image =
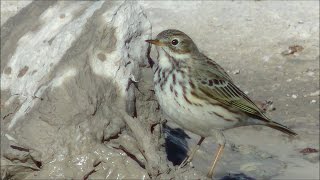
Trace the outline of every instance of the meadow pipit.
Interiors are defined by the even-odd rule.
[[[221,155],[225,144],[225,140],[222,131],[236,127],[252,125],[262,125],[270,127],[290,135],[297,135],[294,131],[268,118],[256,104],[243,92],[234,84],[231,78],[222,67],[199,51],[196,45],[190,37],[184,33],[178,30],[169,29],[158,34],[155,40],[145,40],[148,42],[155,45],[158,52],[158,65],[155,70],[154,75],[154,88],[157,99],[163,112],[172,120],[183,128],[201,136],[198,145],[180,166],[190,162],[196,151],[205,137],[212,136],[216,137],[219,147],[208,173],[208,177],[212,177],[217,161]]]

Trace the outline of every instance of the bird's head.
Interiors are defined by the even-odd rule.
[[[182,55],[186,55],[198,52],[198,48],[190,37],[181,31],[173,29],[169,29],[164,31],[163,31],[157,35],[156,39],[152,40],[146,40],[146,42],[150,43],[162,48],[165,51],[171,55],[176,54]]]

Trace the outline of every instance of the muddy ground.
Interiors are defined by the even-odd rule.
[[[152,27],[152,38],[163,30],[173,28],[183,31],[193,38],[199,49],[226,69],[238,86],[254,99],[272,101],[274,106],[266,113],[272,119],[289,127],[298,133],[299,137],[291,138],[267,127],[242,127],[226,131],[227,145],[223,156],[216,170],[215,178],[231,177],[233,176],[260,179],[319,179],[319,1],[296,1],[292,2],[280,1],[227,1],[184,2],[162,1],[139,1]],[[164,129],[166,133],[166,152],[171,163],[177,164],[185,157],[188,148],[193,147],[198,140],[198,136],[189,132],[184,132],[169,121]],[[195,172],[205,175],[216,148],[215,139],[207,138],[194,158],[193,167],[185,167],[186,172],[190,168]],[[17,13],[22,7],[26,6],[28,2],[9,1],[1,2],[1,26],[9,18]],[[152,89],[152,69],[146,66],[141,68],[140,90],[147,90]],[[143,104],[144,98],[138,98],[138,103]],[[151,57],[155,60],[153,48]],[[140,177],[137,173],[134,177]]]

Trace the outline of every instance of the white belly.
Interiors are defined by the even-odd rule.
[[[173,92],[169,86],[173,86],[173,76],[169,75],[167,80],[168,82],[163,85],[161,90],[161,83],[157,83],[158,81],[158,76],[156,75],[154,76],[155,88],[155,92],[162,111],[169,119],[173,121],[179,125],[184,129],[188,130],[203,137],[211,136],[215,130],[219,129],[219,130],[228,128],[232,126],[238,122],[234,121],[227,121],[219,116],[215,115],[212,111],[220,111],[220,113],[225,113],[226,110],[218,106],[206,104],[198,99],[192,99],[193,102],[201,103],[203,106],[191,104],[184,98],[183,93],[182,86],[178,85],[178,81],[182,80],[182,77],[176,74],[176,88],[173,88]],[[190,88],[190,84],[185,84],[186,88]]]

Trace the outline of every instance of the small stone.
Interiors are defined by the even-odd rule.
[[[269,56],[265,56],[262,58],[264,62],[268,62],[270,59],[270,57]]]
[[[292,81],[292,79],[288,79],[285,81],[290,82]]]
[[[314,76],[315,73],[311,71],[310,71],[306,73],[308,76]]]
[[[299,23],[297,24],[303,24],[305,22],[301,20],[297,22]]]
[[[245,94],[249,94],[249,92],[248,91],[244,91]]]
[[[101,53],[100,53],[98,54],[97,55],[98,59],[103,62],[104,60],[105,62],[106,58],[105,54]]]
[[[239,74],[240,72],[239,68],[238,70],[233,71],[233,74]]]
[[[294,46],[290,46],[289,48],[293,54],[294,53],[299,52],[303,50],[304,48],[302,46],[298,45],[292,45]]]
[[[318,90],[314,92],[309,94],[311,96],[319,96],[320,92],[319,90]]]
[[[293,94],[291,97],[295,99],[297,98],[297,95]]]
[[[289,46],[287,50],[286,50],[281,53],[283,56],[292,55],[302,51],[304,48],[302,46],[298,45],[291,45],[293,46]]]
[[[19,70],[19,74],[16,76],[19,78],[25,75],[29,68],[28,66],[24,66],[23,68]]]
[[[319,150],[312,148],[308,147],[303,149],[300,151],[300,153],[305,154],[315,153],[319,152]]]
[[[268,159],[274,157],[270,154],[265,152],[262,152],[259,154],[261,158],[266,159]]]
[[[316,99],[315,101],[314,99],[310,101],[310,104],[315,104],[316,103]]]
[[[249,171],[254,171],[258,168],[256,167],[262,164],[254,162],[250,162],[248,163],[247,163],[241,166],[240,169],[242,171],[251,172]]]

